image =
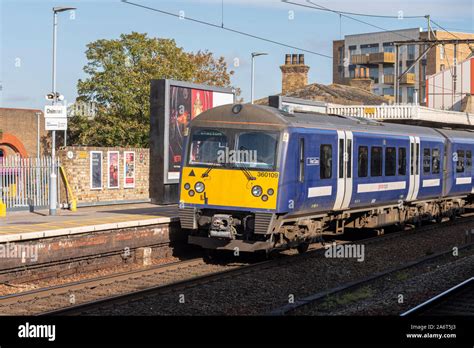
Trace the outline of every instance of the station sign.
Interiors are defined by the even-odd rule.
[[[44,117],[47,118],[66,118],[67,116],[67,107],[62,105],[46,105],[44,108]]]
[[[59,131],[67,130],[67,118],[59,118],[53,117],[55,118],[45,118],[45,130],[50,131],[56,130]]]
[[[54,131],[59,130],[57,131],[67,130],[67,107],[62,105],[46,105],[44,108],[45,126],[45,130],[50,131]]]

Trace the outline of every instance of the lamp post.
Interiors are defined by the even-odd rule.
[[[52,78],[52,92],[53,94],[52,105],[55,105],[57,100],[56,81],[56,54],[57,32],[57,15],[58,13],[77,9],[73,7],[53,7],[53,55]],[[56,215],[57,199],[57,175],[55,169],[55,152],[56,132],[54,129],[52,132],[52,166],[50,178],[49,201],[50,199],[49,215]]]
[[[252,57],[251,68],[251,104],[255,103],[254,102],[254,72],[255,62],[254,64],[255,57],[264,55],[268,55],[268,53],[260,52],[252,52],[251,57]]]

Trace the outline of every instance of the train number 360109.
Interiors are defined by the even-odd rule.
[[[257,177],[265,177],[274,178],[278,178],[279,174],[278,172],[257,172]]]

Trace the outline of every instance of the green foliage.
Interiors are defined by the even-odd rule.
[[[163,78],[194,82],[217,86],[230,86],[230,77],[234,71],[227,71],[227,65],[223,57],[216,58],[209,51],[199,51],[195,53],[189,53],[177,46],[174,40],[168,39],[150,38],[145,34],[133,32],[129,34],[122,34],[119,39],[111,40],[101,39],[87,45],[86,55],[88,62],[84,69],[88,77],[78,81],[78,102],[95,102],[97,106],[97,116],[93,119],[78,116],[71,119],[69,129],[69,141],[75,144],[97,146],[125,146],[148,147],[149,129],[149,112],[150,80]]]

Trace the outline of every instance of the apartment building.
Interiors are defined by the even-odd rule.
[[[394,101],[395,47],[393,43],[397,41],[428,39],[428,33],[420,28],[405,29],[352,35],[346,35],[343,40],[333,40],[333,83],[353,85],[354,81],[362,79],[370,80],[370,88],[373,93],[384,97],[389,101]],[[426,76],[443,70],[454,63],[454,45],[438,45],[433,48],[413,67],[400,79],[399,102],[404,103],[418,103],[422,105],[426,105]],[[425,45],[408,45],[399,47],[399,67],[400,73],[410,67],[424,49]],[[441,31],[434,31],[431,35],[431,39],[453,39],[453,35],[461,39],[474,38],[474,34],[466,33],[449,33]],[[467,44],[461,44],[456,47],[456,61],[465,60],[471,52]]]

